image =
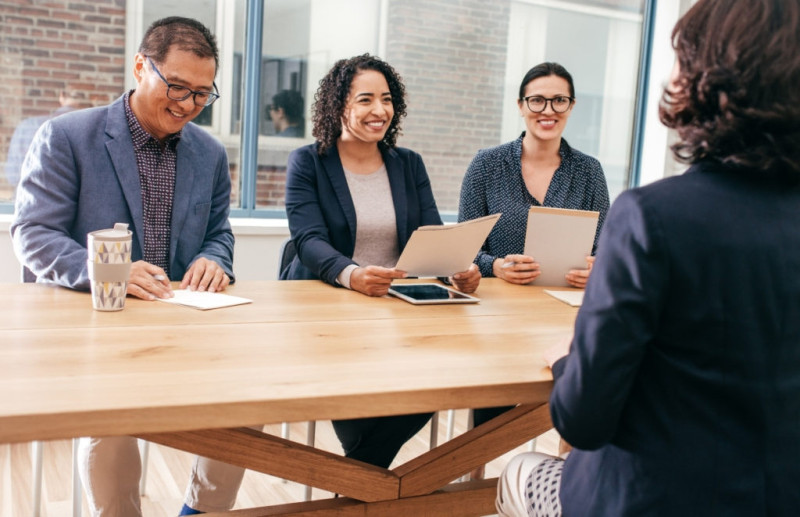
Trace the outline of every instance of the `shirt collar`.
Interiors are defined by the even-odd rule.
[[[147,132],[141,125],[132,110],[130,104],[130,97],[136,90],[130,90],[123,96],[125,113],[127,121],[131,134],[135,151],[141,150],[148,142],[153,141],[161,146],[161,142],[156,138]],[[182,133],[182,129],[178,132],[168,136],[164,144],[174,150],[180,140]]]

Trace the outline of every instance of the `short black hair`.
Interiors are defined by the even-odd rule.
[[[181,50],[191,52],[197,56],[203,58],[213,57],[215,61],[215,71],[219,66],[219,53],[215,37],[203,24],[194,19],[176,16],[172,16],[157,20],[148,28],[141,42],[138,52],[151,58],[157,63],[163,63],[170,49],[174,46]]]
[[[283,90],[273,96],[271,107],[274,109],[282,108],[287,119],[290,123],[295,124],[302,122],[304,111],[304,100],[301,94],[294,90]]]

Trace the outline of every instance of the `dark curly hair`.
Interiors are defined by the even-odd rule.
[[[672,85],[665,88],[659,111],[661,122],[677,131],[681,141],[671,147],[677,160],[692,163],[707,159],[734,166],[738,169],[766,173],[794,181],[800,180],[800,2],[780,0],[701,0],[679,20],[671,35],[680,71]]]
[[[337,61],[328,73],[320,82],[312,105],[313,121],[313,129],[312,134],[318,142],[318,154],[324,154],[334,146],[342,131],[342,119],[351,84],[356,74],[366,70],[374,70],[383,74],[389,86],[394,112],[390,125],[379,145],[385,148],[395,148],[397,136],[401,133],[400,121],[406,114],[405,89],[400,75],[387,63],[375,56],[364,54],[362,55]]]

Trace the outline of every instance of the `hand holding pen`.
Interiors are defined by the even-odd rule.
[[[496,258],[493,264],[493,271],[495,276],[503,279],[511,283],[520,284],[527,284],[533,282],[541,273],[539,264],[530,256],[518,254],[510,254],[503,258]]]
[[[157,298],[170,298],[174,296],[170,282],[163,269],[147,262],[141,260],[132,263],[129,281],[127,291],[128,294],[145,300],[154,300]]]

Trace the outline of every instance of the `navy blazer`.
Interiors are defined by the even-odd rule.
[[[139,174],[130,131],[121,97],[110,105],[71,112],[46,122],[36,134],[23,167],[23,175],[17,191],[15,218],[10,228],[17,257],[40,279],[76,289],[89,289],[86,242],[88,232],[113,227],[115,223],[127,223],[133,232],[132,261],[142,260],[144,243],[143,210]],[[229,221],[231,183],[226,151],[220,142],[200,127],[190,123],[183,128],[177,148],[175,187],[171,221],[170,276],[172,280],[181,280],[190,265],[200,256],[218,263],[233,282],[232,260],[234,240]]]
[[[317,154],[317,142],[295,150],[289,156],[286,187],[286,210],[291,235],[297,250],[297,256],[281,275],[281,279],[319,279],[336,286],[336,278],[348,265],[356,263],[352,260],[355,244],[357,222],[355,209],[336,145],[322,155]],[[381,150],[388,175],[396,217],[397,237],[401,252],[414,230],[421,226],[442,224],[432,193],[430,181],[421,157],[413,151],[402,148]]]
[[[560,493],[564,516],[795,516],[800,512],[800,244],[800,187],[774,183],[754,172],[751,177],[714,163],[695,165],[684,174],[621,194],[609,211],[577,321],[570,355],[554,364],[555,385],[549,402],[553,424],[574,449],[564,465]]]

